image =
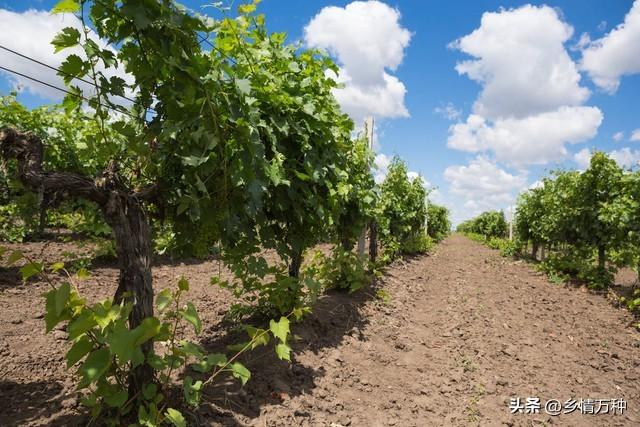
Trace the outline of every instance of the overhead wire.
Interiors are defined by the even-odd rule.
[[[17,71],[4,66],[0,65],[0,69],[5,71],[22,77],[38,83],[51,88],[72,96],[75,96],[87,102],[91,101],[90,99],[82,95],[54,85],[41,80],[37,78]],[[128,116],[135,119],[139,119],[140,118],[130,113],[125,110],[120,110],[111,106],[107,105],[97,104],[100,106],[111,110]]]

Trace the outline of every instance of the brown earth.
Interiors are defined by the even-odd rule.
[[[201,409],[187,415],[191,422],[210,426],[368,426],[495,425],[640,426],[640,334],[633,328],[634,318],[626,311],[615,307],[604,297],[579,288],[551,284],[528,264],[503,258],[496,252],[456,234],[440,244],[434,254],[397,262],[389,267],[375,288],[348,295],[332,291],[322,298],[304,322],[295,326],[294,361],[290,364],[276,360],[272,349],[259,350],[244,358],[254,377],[243,389],[227,379],[205,391]],[[68,346],[63,329],[44,335],[42,292],[47,290],[46,284],[35,282],[22,285],[13,270],[0,275],[0,425],[82,425],[87,419],[81,415],[70,372],[65,371],[63,355]],[[196,303],[206,328],[200,339],[204,346],[213,352],[238,339],[220,319],[234,299],[226,291],[208,284],[210,276],[218,273],[218,262],[161,263],[153,268],[156,291],[173,285],[182,274],[191,280],[190,299]],[[583,415],[576,413],[551,416],[544,413],[544,402],[554,398],[563,401],[570,399],[625,399],[629,408],[622,414]],[[81,291],[90,300],[107,297],[113,292],[118,271],[107,265],[92,269],[92,278],[82,283]],[[510,414],[509,398],[540,397],[543,407],[540,414]],[[46,257],[55,257],[74,245],[57,243],[44,249]],[[41,251],[42,243],[19,246],[34,255]],[[389,296],[386,302],[375,293],[381,289]]]

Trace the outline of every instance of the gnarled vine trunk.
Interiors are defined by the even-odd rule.
[[[102,209],[107,223],[111,226],[114,235],[119,266],[119,284],[114,296],[114,302],[119,303],[128,298],[132,299],[133,307],[129,320],[132,329],[140,325],[145,318],[153,316],[153,295],[151,265],[151,236],[148,218],[139,200],[134,196],[118,193],[112,193],[107,204]],[[129,380],[129,395],[132,396],[142,389],[143,385],[153,382],[154,371],[148,364],[142,364],[133,371]],[[145,355],[153,352],[153,341],[149,340],[142,344],[142,350]]]
[[[32,133],[17,131],[11,128],[0,129],[0,153],[5,160],[17,159],[18,167],[17,177],[26,187],[35,192],[42,192],[43,197],[82,198],[96,203],[101,209],[107,222],[113,229],[120,269],[119,284],[114,296],[114,301],[118,303],[129,297],[133,303],[133,309],[130,315],[129,322],[132,329],[140,325],[145,318],[153,316],[153,291],[152,287],[150,229],[148,218],[142,205],[142,200],[152,193],[148,191],[135,193],[128,190],[119,182],[116,163],[111,163],[97,179],[71,173],[50,172],[42,170],[43,148],[41,140]],[[143,364],[134,370],[129,380],[130,396],[136,395],[143,385],[154,381],[153,370],[148,364]],[[142,349],[145,356],[154,350],[152,340],[143,344]]]
[[[372,220],[369,225],[369,257],[371,262],[375,264],[377,257],[377,236],[378,232],[377,227],[377,222],[374,220]]]
[[[605,270],[606,256],[605,246],[603,245],[599,245],[598,248],[598,268],[600,272],[604,272]]]
[[[288,268],[289,276],[293,278],[299,278],[299,275],[302,262],[302,251],[296,251],[291,257]]]
[[[537,242],[533,241],[532,244],[532,253],[531,255],[534,260],[537,260],[538,252],[539,248],[539,244]]]

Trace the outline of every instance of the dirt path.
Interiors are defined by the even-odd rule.
[[[324,370],[312,388],[278,405],[266,405],[258,419],[243,419],[256,425],[350,425],[357,426],[494,425],[554,425],[596,426],[615,425],[640,426],[640,334],[628,326],[632,319],[627,312],[613,308],[604,298],[584,291],[551,284],[525,264],[500,257],[498,253],[460,236],[453,236],[443,242],[434,256],[417,258],[404,265],[391,267],[382,285],[392,297],[389,306],[367,303],[358,310],[365,324],[357,325],[338,343],[315,352],[303,349],[295,359],[301,366]],[[545,414],[510,414],[508,403],[511,397],[539,397],[543,403],[550,399],[624,398],[629,406],[623,415],[563,415],[552,417]],[[282,379],[275,378],[275,390]]]
[[[605,298],[585,291],[554,285],[524,263],[501,258],[496,252],[460,236],[452,236],[440,244],[435,254],[391,265],[378,285],[391,297],[387,304],[374,296],[374,290],[348,295],[333,292],[324,297],[306,321],[293,329],[299,341],[294,344],[295,359],[292,365],[276,360],[271,350],[253,353],[245,361],[254,376],[243,390],[230,381],[205,391],[203,407],[194,416],[202,425],[257,426],[362,426],[501,425],[640,426],[640,334],[629,326],[633,319],[626,311],[614,308]],[[18,287],[0,287],[0,357],[0,425],[72,425],[79,422],[70,379],[63,366],[64,342],[42,332],[36,316],[15,324],[19,312],[42,306],[38,292]],[[206,285],[212,265],[196,264],[156,268],[157,290],[167,285],[162,278],[183,274],[203,280],[192,280],[193,298],[201,310],[204,323],[209,325],[201,343],[213,351],[234,340],[221,332],[219,320],[231,298],[220,290]],[[544,413],[544,404],[549,399],[565,400],[625,398],[628,407],[623,415],[583,415],[576,413],[552,417]],[[509,398],[540,397],[543,409],[540,414],[509,414]],[[95,272],[105,278],[115,277],[113,268]],[[45,351],[23,353],[37,345]],[[111,291],[101,288],[99,296]]]

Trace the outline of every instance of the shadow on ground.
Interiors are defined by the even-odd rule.
[[[308,350],[316,354],[339,346],[347,335],[362,341],[367,340],[363,332],[368,322],[361,309],[369,301],[375,298],[377,286],[371,285],[352,294],[338,291],[330,291],[320,298],[314,306],[312,313],[306,316],[303,322],[293,325],[292,359],[291,363],[277,359],[272,345],[255,349],[239,360],[253,373],[251,379],[245,387],[241,387],[238,381],[231,378],[227,378],[208,387],[203,391],[203,404],[196,415],[199,422],[206,420],[206,424],[215,423],[226,426],[244,426],[248,420],[259,417],[263,408],[268,405],[279,404],[295,396],[312,393],[317,386],[317,379],[323,377],[326,372],[324,366],[306,366],[295,359],[296,355]],[[237,331],[222,324],[210,326],[206,339],[201,342],[205,349],[211,353],[226,352],[228,345],[236,344],[247,340],[246,333]],[[299,415],[304,416],[305,408],[299,408]],[[413,258],[404,261],[411,263]]]
[[[69,406],[78,404],[75,400],[68,400],[68,396],[63,391],[63,386],[58,382],[49,382],[45,381],[22,383],[7,381],[0,381],[0,423],[5,427],[21,426],[30,422],[47,420],[47,426],[75,426],[86,425],[88,420],[86,416],[77,415],[68,413]],[[62,410],[67,407],[67,411]]]

